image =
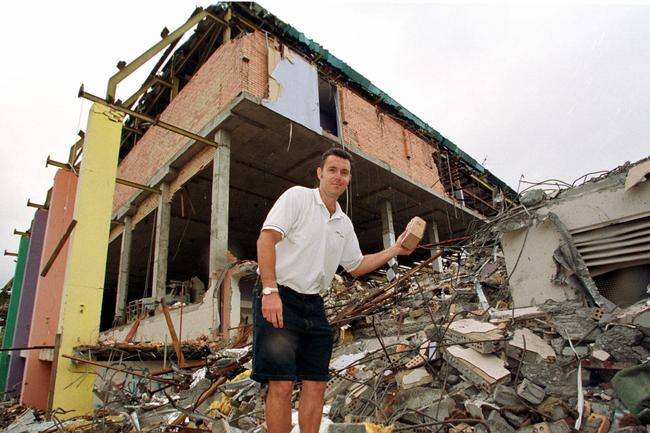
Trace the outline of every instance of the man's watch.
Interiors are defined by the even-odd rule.
[[[264,287],[262,290],[262,294],[265,295],[269,295],[273,293],[278,293],[278,288],[268,287]]]

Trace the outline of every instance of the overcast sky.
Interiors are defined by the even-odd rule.
[[[585,173],[613,168],[627,161],[634,161],[650,155],[650,6],[646,1],[622,4],[580,2],[568,4],[541,2],[405,3],[293,2],[263,1],[260,5],[328,49],[484,165],[516,190],[521,174],[528,180],[560,179],[571,182]],[[44,167],[47,156],[64,161],[79,129],[85,129],[86,112],[91,104],[76,97],[81,82],[89,92],[102,96],[119,60],[130,61],[158,41],[163,26],[173,30],[184,22],[196,5],[206,6],[214,2],[143,0],[85,1],[0,2],[0,35],[3,42],[0,74],[1,180],[0,250],[16,251],[19,239],[12,231],[28,229],[35,209],[26,207],[27,198],[42,203],[56,169]],[[0,256],[0,286],[14,275],[14,258]],[[118,88],[118,98],[128,96],[143,80],[142,75],[131,78]]]

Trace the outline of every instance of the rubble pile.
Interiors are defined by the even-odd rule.
[[[485,230],[461,247],[445,247],[445,269],[439,273],[428,266],[437,256],[406,270],[392,282],[379,275],[364,282],[338,276],[324,297],[327,313],[336,335],[321,431],[336,433],[413,431],[563,433],[575,430],[593,433],[648,431],[642,426],[650,422],[650,307],[646,301],[610,313],[582,302],[552,302],[526,308],[514,308],[508,293],[508,275],[497,243]],[[106,373],[96,388],[100,408],[90,417],[60,421],[55,417],[43,430],[33,429],[43,420],[21,414],[6,431],[63,431],[150,432],[199,431],[227,433],[264,432],[264,387],[251,379],[251,333],[248,325],[230,342],[208,339],[183,343],[188,362],[179,353],[171,367],[156,372],[138,367],[137,358],[160,359],[162,346],[152,343],[118,343],[109,340],[92,349],[95,357],[101,354]],[[298,431],[296,410],[293,430]]]

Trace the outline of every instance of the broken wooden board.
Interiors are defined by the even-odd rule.
[[[520,361],[537,362],[541,359],[547,362],[555,362],[556,358],[556,354],[554,350],[545,340],[526,328],[514,330],[513,338],[506,344],[506,354],[511,357]],[[522,355],[525,346],[525,353],[522,360]]]
[[[510,378],[510,371],[504,367],[504,361],[494,355],[488,354],[482,354],[471,348],[466,348],[459,346],[449,346],[443,352],[443,357],[450,365],[458,370],[469,380],[474,384],[490,392],[494,385],[504,382],[507,382]]]
[[[453,343],[471,347],[481,353],[493,353],[499,350],[503,347],[504,331],[493,324],[469,318],[455,321],[450,324],[444,337]],[[500,341],[486,341],[488,340],[502,340]]]

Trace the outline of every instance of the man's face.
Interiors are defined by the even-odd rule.
[[[351,177],[351,166],[349,160],[333,155],[329,155],[326,160],[324,166],[317,169],[317,175],[320,181],[320,190],[327,196],[337,199],[341,196],[349,184]]]

